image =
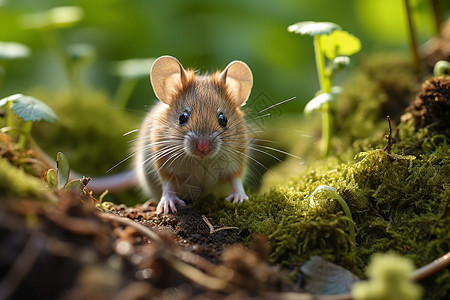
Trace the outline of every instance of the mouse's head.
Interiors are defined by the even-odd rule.
[[[184,151],[188,156],[202,158],[215,156],[219,153],[228,157],[238,157],[245,152],[248,142],[247,129],[240,106],[244,105],[248,98],[252,87],[253,79],[251,71],[247,65],[240,61],[233,61],[221,72],[217,72],[208,76],[196,76],[193,70],[186,71],[176,58],[169,56],[162,56],[155,61],[152,67],[150,75],[153,88],[157,97],[168,106],[167,113],[164,117],[164,131],[179,147],[183,147]]]

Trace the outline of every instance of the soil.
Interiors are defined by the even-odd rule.
[[[60,200],[55,205],[26,199],[3,199],[0,205],[0,272],[2,279],[0,283],[0,299],[146,299],[150,298],[189,299],[221,298],[231,294],[246,298],[267,292],[281,290],[286,275],[265,262],[270,249],[264,237],[256,237],[252,247],[246,249],[230,236],[229,231],[237,228],[210,228],[214,222],[201,215],[192,208],[181,208],[178,214],[160,215],[155,214],[155,203],[150,201],[131,208],[110,203],[99,204],[84,188],[81,194],[62,190],[57,193]],[[102,211],[108,206],[108,212]]]

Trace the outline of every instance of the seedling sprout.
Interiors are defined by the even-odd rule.
[[[346,31],[342,31],[339,25],[329,22],[316,22],[308,21],[294,24],[288,27],[288,31],[303,35],[309,35],[314,37],[314,48],[316,61],[316,65],[320,86],[320,90],[317,94],[318,96],[312,99],[305,107],[305,112],[308,113],[314,110],[322,110],[322,128],[323,150],[324,155],[329,155],[332,130],[332,120],[333,116],[331,104],[336,97],[336,88],[333,91],[332,82],[335,72],[349,64],[349,60],[348,56],[356,53],[360,50],[361,46],[360,40]],[[325,66],[325,56],[328,60],[328,64]],[[325,94],[328,96],[321,96]]]
[[[47,184],[49,188],[54,189],[60,189],[64,188],[75,189],[80,189],[85,186],[84,179],[70,180],[70,165],[68,160],[66,156],[62,152],[58,152],[56,161],[57,165],[57,170],[50,169],[45,173],[44,177]]]
[[[325,185],[320,185],[313,191],[309,197],[309,204],[311,207],[315,207],[317,205],[315,200],[314,199],[315,194],[319,193],[320,192],[324,192],[333,197],[342,207],[346,216],[351,220],[350,225],[349,236],[350,234],[350,240],[354,246],[355,244],[356,246],[355,233],[355,228],[354,223],[351,212],[347,204],[343,198],[338,194],[336,188]]]
[[[434,66],[433,71],[433,75],[435,76],[439,76],[450,75],[450,62],[442,60],[440,61],[438,61]]]
[[[58,119],[56,115],[52,109],[44,103],[38,99],[20,94],[15,94],[0,100],[0,107],[5,106],[8,108],[7,123],[9,129],[14,129],[13,113],[19,118],[23,119],[26,122],[21,130],[23,134],[21,136],[19,142],[19,146],[22,150],[25,146],[26,140],[31,131],[32,123],[36,121],[44,120],[51,123]]]

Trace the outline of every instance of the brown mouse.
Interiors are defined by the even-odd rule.
[[[232,61],[222,72],[218,71],[210,75],[196,75],[193,70],[185,70],[176,58],[169,56],[162,56],[155,61],[151,69],[150,78],[154,91],[160,102],[154,106],[145,118],[140,129],[136,146],[135,165],[138,179],[144,191],[160,198],[156,212],[167,214],[169,209],[173,212],[177,211],[176,205],[186,206],[183,199],[193,199],[213,191],[223,182],[228,182],[232,188],[232,192],[225,200],[235,203],[241,203],[248,198],[243,187],[242,180],[248,157],[247,153],[249,144],[248,130],[241,107],[248,99],[253,83],[253,78],[250,68],[242,61]]]

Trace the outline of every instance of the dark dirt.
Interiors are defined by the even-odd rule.
[[[406,110],[406,114],[402,116],[402,120],[405,121],[411,119],[415,120],[416,126],[421,128],[426,127],[432,130],[445,135],[445,136],[450,137],[450,77],[434,77],[426,81],[422,86],[422,91],[417,96],[415,100]]]
[[[132,208],[107,203],[109,212],[102,212],[96,200],[84,190],[81,196],[67,191],[60,191],[56,194],[62,199],[55,205],[26,199],[3,199],[0,203],[0,299],[147,299],[151,298],[188,299],[222,298],[226,295],[234,294],[244,298],[282,289],[286,275],[265,262],[269,248],[265,238],[257,237],[249,250],[229,237],[228,229],[211,233],[203,217],[191,208],[185,208],[175,215],[162,216],[155,213],[155,204],[150,201]]]
[[[148,201],[143,204],[139,204],[133,207],[126,207],[124,204],[111,207],[111,212],[118,214],[118,215],[132,219],[146,226],[153,228],[158,231],[162,231],[169,232],[180,246],[203,257],[213,263],[218,263],[221,254],[226,246],[239,242],[229,234],[228,230],[237,230],[233,229],[222,230],[212,233],[208,225],[204,220],[205,216],[200,215],[194,208],[184,207],[179,208],[179,214],[160,215],[156,214],[156,203],[152,201]],[[210,224],[217,228],[220,226],[214,226],[214,221],[209,220]]]

